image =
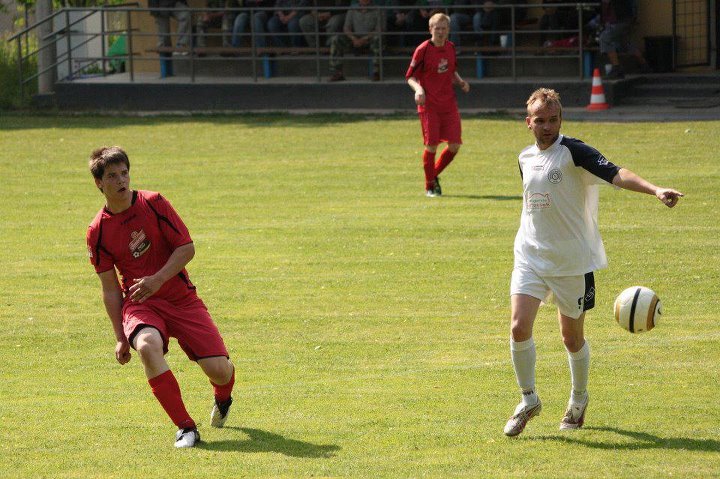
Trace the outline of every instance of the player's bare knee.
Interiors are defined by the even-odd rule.
[[[448,150],[453,153],[457,153],[459,150],[461,146],[461,144],[449,144],[448,146]]]
[[[585,341],[583,337],[579,337],[575,335],[569,335],[567,336],[563,336],[563,342],[565,347],[569,352],[574,353],[581,349]]]
[[[135,348],[142,359],[152,357],[158,354],[162,355],[163,351],[163,341],[161,336],[157,333],[141,333],[135,338]]]
[[[516,342],[524,341],[530,339],[532,336],[532,326],[527,322],[520,319],[513,318],[511,322],[511,333],[512,339]]]

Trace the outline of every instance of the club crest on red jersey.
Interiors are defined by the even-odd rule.
[[[448,71],[448,59],[444,58],[443,58],[439,60],[438,66],[437,73],[444,73]]]
[[[144,231],[142,229],[139,231],[133,231],[131,234],[131,240],[129,244],[129,247],[133,257],[138,258],[144,254],[150,248],[151,244]]]

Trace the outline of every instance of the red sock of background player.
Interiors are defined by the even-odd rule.
[[[447,146],[441,154],[440,157],[435,165],[434,169],[434,173],[435,177],[439,176],[442,171],[452,162],[457,152],[451,152]]]
[[[153,393],[175,425],[181,429],[195,427],[195,423],[188,413],[183,402],[179,385],[171,370],[168,371],[148,380]]]
[[[211,380],[210,382],[213,387],[214,391],[214,395],[215,399],[218,403],[226,401],[230,398],[234,384],[235,380],[235,372],[233,367],[233,372],[230,379],[226,384],[222,385],[215,384]]]
[[[436,175],[435,172],[435,152],[431,152],[425,149],[423,155],[423,165],[425,173],[425,189],[429,190],[433,189]]]

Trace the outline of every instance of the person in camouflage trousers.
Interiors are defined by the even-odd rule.
[[[332,39],[330,49],[330,68],[332,75],[329,80],[333,82],[345,80],[343,69],[343,57],[346,52],[353,50],[358,54],[369,50],[373,55],[373,72],[372,77],[373,81],[380,81],[379,66],[382,43],[381,35],[385,22],[384,10],[372,8],[372,0],[359,0],[358,5],[350,9],[346,15],[342,34],[335,35]]]

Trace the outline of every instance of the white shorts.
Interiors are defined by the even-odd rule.
[[[594,307],[595,299],[595,289],[593,272],[578,276],[541,277],[532,269],[521,267],[515,267],[512,273],[510,295],[525,294],[536,298],[547,304],[551,303],[556,304],[561,314],[576,319],[580,317],[584,312]]]

